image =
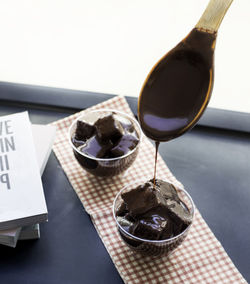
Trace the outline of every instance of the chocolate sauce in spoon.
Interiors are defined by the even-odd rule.
[[[168,141],[181,135],[194,126],[204,111],[209,101],[212,90],[214,74],[213,68],[214,50],[216,35],[204,32],[194,28],[189,35],[159,61],[150,73],[144,84],[139,97],[139,119],[142,129],[146,136],[156,141]]]
[[[157,153],[160,142],[173,139],[183,134],[194,126],[203,113],[209,101],[212,92],[214,75],[214,50],[216,41],[217,31],[224,16],[232,1],[233,0],[210,0],[209,4],[195,28],[174,48],[167,53],[153,68],[147,77],[142,88],[139,98],[138,109],[139,121],[142,129],[146,136],[156,141],[155,167],[154,176],[154,181],[156,176],[156,169]]]

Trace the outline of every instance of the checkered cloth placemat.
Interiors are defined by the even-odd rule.
[[[219,242],[215,237],[198,211],[196,210],[195,220],[191,229],[186,239],[180,247],[169,257],[154,258],[144,257],[131,251],[123,242],[119,237],[112,214],[112,203],[118,191],[125,185],[132,180],[145,180],[153,177],[154,158],[155,150],[152,144],[144,136],[137,159],[125,175],[112,178],[103,178],[95,177],[89,174],[82,169],[74,158],[73,153],[68,141],[68,129],[74,119],[78,117],[82,112],[80,112],[53,123],[57,128],[57,136],[53,148],[56,155],[71,184],[81,201],[85,209],[91,217],[94,225],[121,276],[125,283],[133,284],[136,283],[247,283],[238,271],[224,250]],[[124,97],[116,97],[90,108],[93,109],[108,108],[122,111],[131,115],[132,113]],[[183,187],[172,174],[159,154],[157,168],[157,177],[170,180],[178,187]]]

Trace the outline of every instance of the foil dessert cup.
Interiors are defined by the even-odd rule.
[[[142,137],[142,132],[139,124],[135,118],[122,112],[110,109],[100,109],[98,110],[88,111],[73,121],[69,129],[69,135],[68,133],[69,142],[73,150],[74,155],[76,159],[83,169],[92,174],[96,176],[106,177],[110,177],[118,175],[126,171],[133,163],[137,157]],[[72,141],[72,137],[76,129],[77,121],[82,120],[88,123],[93,124],[100,118],[110,114],[114,115],[125,122],[131,123],[138,135],[139,142],[134,148],[124,155],[118,157],[112,158],[97,158],[93,156],[88,155],[82,152],[74,145]]]
[[[167,239],[161,240],[149,240],[137,237],[131,234],[122,227],[117,220],[117,215],[116,213],[120,206],[123,201],[121,195],[125,192],[129,191],[144,183],[146,181],[136,181],[121,189],[114,200],[113,205],[113,216],[116,222],[116,226],[118,231],[121,238],[129,248],[136,252],[140,253],[145,256],[157,257],[164,256],[169,256],[176,248],[180,246],[187,236],[192,225],[194,218],[195,209],[193,201],[190,195],[184,189],[180,188],[176,188],[180,199],[184,202],[188,209],[190,213],[192,218],[192,222],[188,225],[186,229],[179,234],[173,237]]]

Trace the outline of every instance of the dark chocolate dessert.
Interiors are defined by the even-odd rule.
[[[138,135],[134,128],[132,124],[125,124],[115,118],[113,114],[111,114],[98,119],[93,125],[83,121],[77,121],[77,125],[75,133],[73,134],[72,141],[75,146],[83,153],[87,155],[92,156],[96,158],[114,158],[122,156],[126,154],[135,148],[139,141]]]
[[[138,186],[132,190],[122,194],[123,203],[117,212],[117,220],[124,229],[131,234],[140,238],[151,240],[162,240],[173,237],[183,232],[192,221],[192,217],[187,207],[179,197],[175,188],[172,184],[166,182],[161,180],[156,180],[155,186],[152,179],[144,184]]]
[[[74,146],[73,151],[77,160],[84,169],[93,174],[99,176],[113,176],[119,174],[127,169],[134,161],[138,152],[138,144],[140,139],[139,126],[130,118],[125,115],[114,112],[106,111],[103,114],[98,112],[92,112],[90,120],[88,120],[88,115],[77,121],[75,125],[75,129],[72,133],[71,140]]]
[[[150,245],[150,240],[164,240],[169,239],[181,234],[192,222],[192,215],[187,206],[180,198],[175,187],[170,183],[157,179],[154,184],[153,179],[131,190],[121,194],[122,201],[116,212],[116,217],[117,221],[124,231],[140,239],[149,240],[149,243],[145,244],[139,240],[130,238],[128,235],[120,230],[121,237],[127,244],[141,252],[152,255],[160,255],[175,248],[181,243],[187,234],[184,234],[183,238],[174,240],[166,245],[157,246],[157,244],[151,243]]]

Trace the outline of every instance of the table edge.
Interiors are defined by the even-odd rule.
[[[59,88],[42,86],[0,81],[0,101],[5,102],[19,104],[35,105],[37,107],[50,107],[68,109],[73,109],[77,111],[84,109],[104,101],[115,96],[117,94],[113,94],[94,92]],[[249,121],[250,117],[250,113],[240,112],[220,109],[208,107],[197,124],[202,126],[219,128],[238,131],[246,132],[250,133],[250,126]],[[137,98],[128,96],[125,96],[134,114],[137,115]]]

